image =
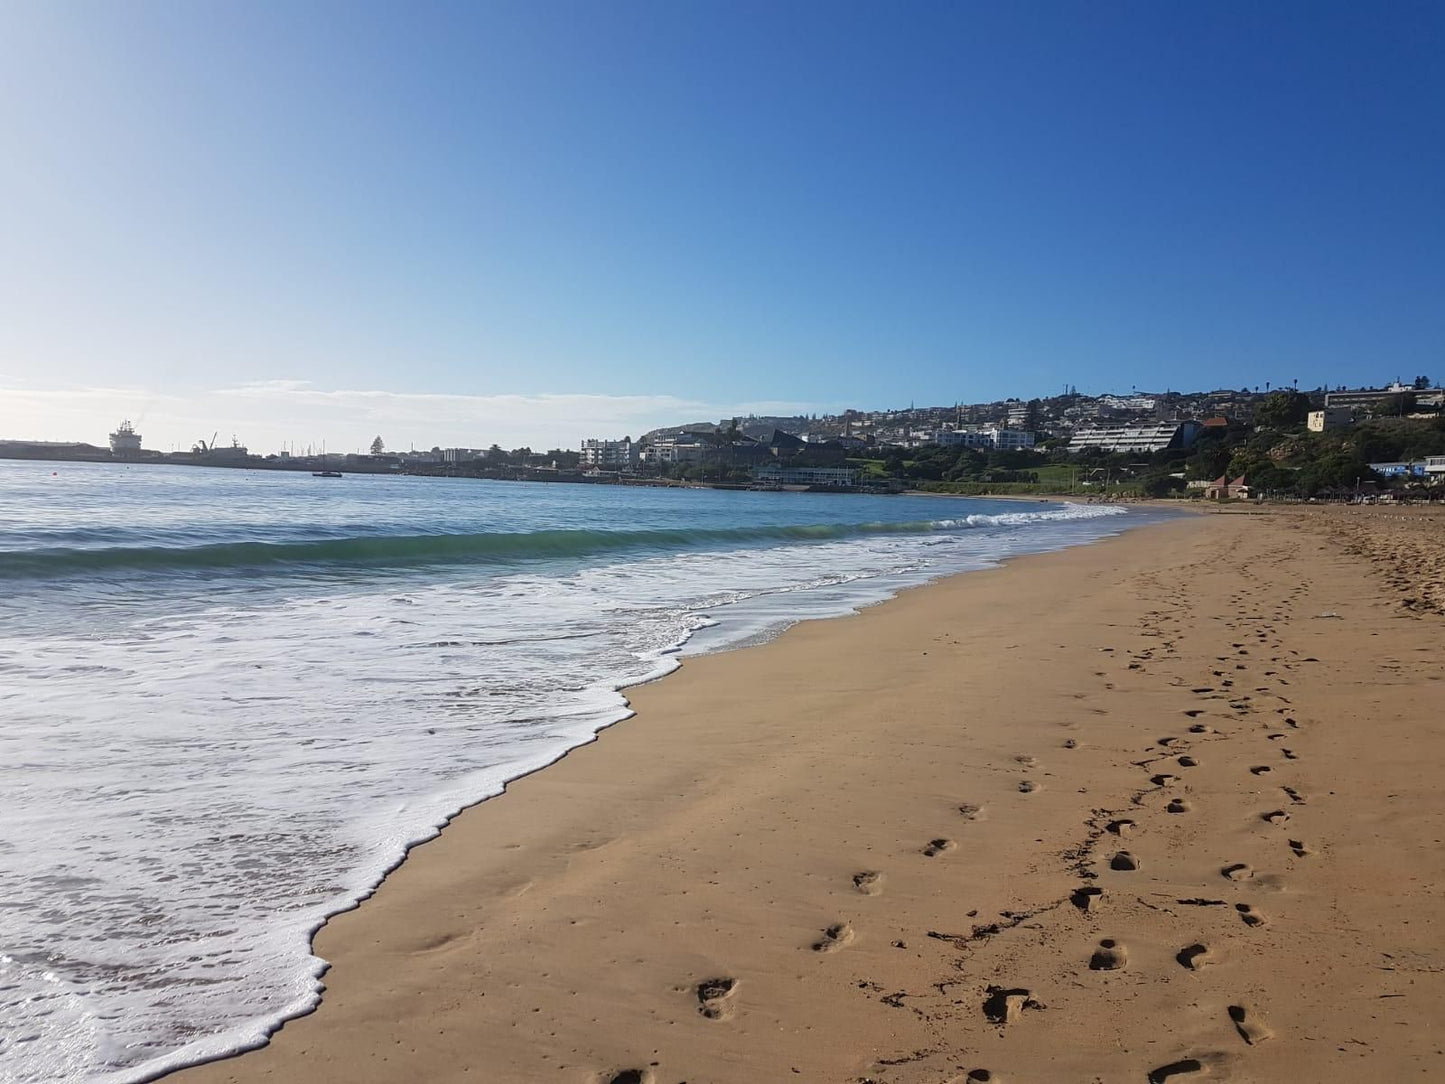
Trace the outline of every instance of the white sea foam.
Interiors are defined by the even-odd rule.
[[[323,919],[367,894],[413,843],[430,837],[458,809],[499,792],[506,781],[543,766],[628,713],[620,689],[668,672],[678,650],[714,650],[768,636],[796,620],[843,614],[938,575],[986,566],[1011,555],[1086,541],[1119,529],[1121,510],[1102,505],[968,515],[931,533],[866,535],[833,541],[600,559],[558,566],[341,580],[293,597],[281,590],[223,595],[213,606],[176,599],[162,615],[108,596],[83,623],[60,621],[46,635],[0,634],[0,762],[6,765],[0,862],[7,883],[0,995],[8,1030],[0,1040],[0,1079],[18,1084],[60,1080],[124,1082],[261,1044],[279,1022],[315,1006],[323,963],[309,954],[309,936]]]

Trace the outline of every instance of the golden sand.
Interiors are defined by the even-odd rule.
[[[186,1081],[525,1081],[718,1084],[747,1082],[1380,1081],[1445,1079],[1445,627],[1440,616],[1445,521],[1436,516],[1334,508],[1193,517],[920,588],[851,619],[800,624],[771,645],[688,661],[679,675],[634,691],[635,718],[462,816],[394,873],[371,899],[318,934],[315,950],[333,963],[320,1011],[287,1025],[266,1049],[178,1075]]]

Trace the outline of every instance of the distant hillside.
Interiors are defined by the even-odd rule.
[[[809,432],[810,418],[801,415],[784,417],[764,416],[753,416],[738,419],[740,432],[752,439],[767,439],[777,429],[800,436]],[[711,432],[720,428],[715,422],[696,422],[677,426],[655,429],[642,435],[641,440],[650,440],[674,437],[684,432]]]

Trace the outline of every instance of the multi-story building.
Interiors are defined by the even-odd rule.
[[[803,467],[771,465],[758,467],[754,475],[759,483],[781,485],[822,485],[844,487],[856,486],[859,472],[855,469],[840,467]]]
[[[1186,448],[1193,444],[1202,428],[1199,422],[1192,420],[1113,426],[1102,426],[1076,430],[1067,449],[1073,454],[1088,448],[1096,448],[1110,452],[1136,453],[1152,453],[1174,448]]]
[[[1344,389],[1325,393],[1325,407],[1368,409],[1391,397],[1408,393],[1413,395],[1418,406],[1439,406],[1445,403],[1445,388],[1416,388],[1412,385],[1406,385],[1397,381],[1384,388],[1376,389]]]
[[[1309,412],[1307,416],[1307,427],[1310,432],[1322,432],[1349,426],[1353,423],[1353,411],[1350,407],[1340,406],[1332,406],[1321,410]]]
[[[944,446],[958,446],[983,449],[1012,450],[1031,449],[1035,443],[1035,434],[1027,431],[992,427],[978,429],[950,430],[943,429],[932,431],[929,442]]]
[[[1113,410],[1139,412],[1152,412],[1157,408],[1158,402],[1156,397],[1138,394],[1129,396],[1106,395],[1099,397],[1098,402],[1103,406]]]
[[[1032,449],[1035,444],[1035,435],[1032,431],[999,428],[984,431],[991,434],[994,449],[1000,450],[1023,450]]]
[[[627,438],[617,441],[593,439],[586,439],[581,442],[580,462],[585,467],[597,469],[628,472],[635,469],[639,462],[639,446]]]
[[[655,464],[689,464],[701,462],[705,457],[707,446],[697,434],[685,432],[676,436],[657,439],[643,449],[642,461]]]

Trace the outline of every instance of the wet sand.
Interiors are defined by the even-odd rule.
[[[316,952],[333,962],[320,1010],[281,1029],[267,1048],[170,1077],[176,1081],[526,1081],[717,1084],[745,1082],[1331,1081],[1445,1079],[1445,801],[1439,784],[1445,763],[1445,517],[1367,509],[1248,510],[1188,518],[920,588],[853,618],[799,625],[770,645],[687,661],[680,674],[633,692],[637,716],[461,817],[396,871],[369,901],[319,932]]]

